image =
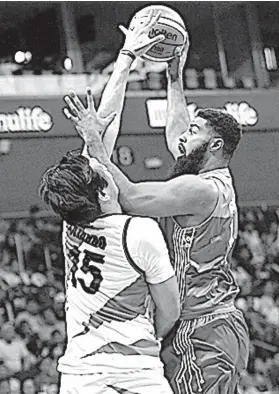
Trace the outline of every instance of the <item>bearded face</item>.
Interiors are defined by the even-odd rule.
[[[178,157],[174,166],[171,172],[171,178],[175,178],[181,175],[189,174],[196,175],[200,172],[203,166],[209,142],[204,142],[200,147],[196,148],[190,153],[187,155],[186,153]]]

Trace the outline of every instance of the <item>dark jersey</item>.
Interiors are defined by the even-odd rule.
[[[210,314],[229,311],[234,309],[234,299],[239,291],[231,270],[231,256],[233,248],[238,232],[238,222],[234,188],[229,170],[227,168],[215,170],[198,175],[215,183],[219,191],[218,200],[215,208],[212,214],[201,224],[197,226],[189,228],[181,228],[175,221],[173,235],[174,259],[174,267],[178,279],[182,309],[182,319],[191,319]]]

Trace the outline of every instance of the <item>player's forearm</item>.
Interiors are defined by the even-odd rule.
[[[130,181],[128,177],[116,166],[110,161],[105,160],[104,163],[112,175],[117,186],[118,186],[119,190],[119,201],[122,208],[125,212],[133,214],[137,214],[137,210],[132,201],[132,196],[134,192],[134,189],[136,185],[135,183]]]
[[[179,73],[176,77],[168,75],[167,103],[166,135],[166,139],[168,148],[175,158],[179,156],[178,143],[179,138],[187,129],[190,123],[190,119],[184,92],[183,88],[182,73]]]
[[[110,157],[113,151],[120,127],[121,117],[123,109],[125,94],[130,68],[132,63],[132,59],[128,55],[119,54],[118,58],[115,64],[113,72],[108,82],[102,95],[101,102],[98,109],[98,113],[101,117],[105,117],[114,111],[117,115],[112,124],[108,128],[103,135],[103,141],[109,156]]]
[[[131,182],[127,176],[115,165],[110,160],[102,143],[92,141],[92,142],[87,143],[88,151],[89,156],[98,159],[101,163],[105,165],[113,177],[115,182],[119,189],[119,201],[122,208],[127,213],[136,215],[145,216],[157,217],[166,215],[166,212],[162,208],[158,215],[157,209],[154,208],[159,206],[152,203],[150,207],[150,194],[148,191],[150,182],[146,183],[145,182],[137,183]]]
[[[155,325],[155,330],[157,338],[164,338],[171,330],[173,328],[179,317],[179,314],[175,313],[172,313],[172,311],[160,310],[156,309],[155,317],[154,321]]]
[[[113,177],[115,182],[119,189],[119,201],[122,208],[125,212],[134,215],[156,217],[161,217],[168,216],[165,209],[161,209],[161,207],[153,201],[153,199],[149,190],[155,187],[156,189],[156,182],[141,182],[137,183],[131,182],[127,176],[116,166],[107,158],[99,158],[102,163],[106,166]]]

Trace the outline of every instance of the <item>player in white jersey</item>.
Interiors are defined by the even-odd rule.
[[[160,339],[168,333],[179,317],[180,311],[178,289],[177,283],[164,239],[158,224],[151,218],[133,217],[122,214],[118,199],[118,190],[110,173],[96,160],[89,160],[78,153],[71,153],[64,157],[59,164],[52,167],[43,176],[40,187],[40,195],[63,219],[63,248],[65,260],[65,268],[67,344],[64,356],[60,358],[58,369],[62,374],[60,394],[136,393],[143,394],[153,392],[159,394],[171,394],[171,389],[163,374],[163,366],[159,357],[160,349]],[[155,327],[150,319],[149,308],[150,294],[155,304]]]
[[[43,197],[65,220],[63,232],[64,252],[66,261],[67,317],[68,344],[65,354],[59,361],[59,369],[62,373],[60,394],[125,392],[130,393],[170,393],[170,388],[162,372],[162,366],[159,356],[159,338],[165,336],[177,319],[180,312],[177,285],[169,259],[165,243],[158,225],[148,218],[133,218],[122,215],[117,199],[117,190],[110,174],[91,160],[91,170],[86,159],[80,156],[75,158],[65,157],[59,165],[49,170],[44,176],[40,190]],[[99,109],[99,116],[95,118],[96,132],[102,134],[107,152],[111,155],[114,145],[112,136],[118,133],[120,116],[115,118],[108,135],[104,133],[114,116],[105,117],[112,109],[120,115],[123,105],[125,87],[122,83],[128,74],[134,51],[139,55],[165,36],[160,36],[149,39],[148,32],[160,17],[151,12],[145,23],[133,30],[133,40],[126,42],[116,62],[113,73],[106,87]],[[155,330],[148,318],[148,288],[155,304]],[[111,214],[92,223],[90,219],[101,213]],[[97,221],[102,230],[96,230]]]

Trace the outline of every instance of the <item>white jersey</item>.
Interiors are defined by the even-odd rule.
[[[58,370],[63,373],[78,374],[85,374],[99,372],[114,372],[119,369],[131,370],[158,367],[162,365],[159,356],[160,346],[155,337],[154,328],[148,317],[147,302],[149,297],[148,283],[153,284],[161,283],[175,275],[170,262],[168,251],[161,231],[157,223],[149,218],[132,217],[120,214],[102,216],[86,228],[64,223],[63,234],[63,243],[66,271],[66,309],[67,343],[65,354],[59,360]]]

